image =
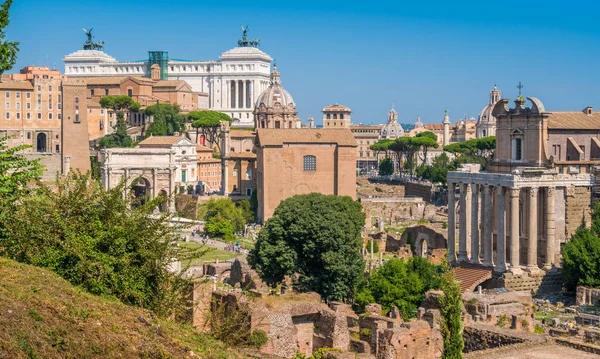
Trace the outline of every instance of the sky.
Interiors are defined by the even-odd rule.
[[[538,97],[549,111],[578,111],[590,105],[600,110],[600,28],[597,24],[600,1],[497,1],[292,1],[124,0],[80,1],[16,0],[12,7],[7,39],[20,42],[20,50],[14,72],[27,65],[47,65],[64,71],[62,57],[81,48],[86,38],[81,28],[94,28],[95,41],[105,41],[105,51],[120,61],[145,60],[148,50],[167,50],[172,58],[195,60],[217,60],[220,54],[236,46],[241,34],[240,25],[249,25],[249,38],[261,38],[261,49],[276,60],[283,86],[291,93],[304,123],[311,114],[319,125],[322,121],[321,108],[333,103],[340,103],[352,108],[352,123],[374,124],[385,123],[391,105],[398,111],[400,123],[414,123],[418,115],[424,123],[441,123],[446,108],[453,122],[466,117],[476,117],[489,100],[489,93],[495,83],[502,92],[502,97],[514,99],[518,96],[517,83],[522,82],[524,96]]]

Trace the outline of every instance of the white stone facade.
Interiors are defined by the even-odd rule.
[[[269,86],[272,58],[257,47],[237,47],[225,52],[215,61],[188,61],[169,59],[166,71],[170,80],[184,80],[191,86],[193,91],[208,94],[208,103],[198,103],[199,108],[205,108],[226,113],[233,118],[233,126],[250,127],[254,126],[253,112],[255,103],[259,95]],[[134,62],[120,62],[102,51],[94,50],[79,50],[64,57],[65,73],[68,77],[145,76],[149,77],[149,60]]]

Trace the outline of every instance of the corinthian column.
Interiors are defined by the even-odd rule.
[[[510,191],[511,219],[510,250],[510,261],[511,269],[520,269],[520,257],[519,224],[519,200],[520,188],[511,188]]]
[[[467,238],[469,237],[470,227],[470,216],[471,202],[470,189],[469,184],[460,184],[460,205],[459,240],[459,245],[458,262],[464,262],[468,260],[467,253]]]
[[[537,258],[537,251],[538,233],[537,229],[538,203],[538,187],[530,187],[529,190],[529,211],[528,215],[529,223],[528,253],[527,262],[527,269],[534,270],[538,269]]]
[[[456,226],[455,219],[455,184],[449,182],[448,185],[448,262],[453,263],[456,261],[456,254],[455,231]]]
[[[479,254],[480,250],[479,241],[479,188],[478,190],[479,185],[473,183],[472,188],[472,204],[471,217],[471,235],[470,258],[472,263],[480,264]]]
[[[492,214],[493,216],[492,204],[491,185],[484,185],[484,203],[485,205],[482,209],[484,221],[484,228],[482,242],[484,255],[483,266],[493,266],[492,257]]]
[[[506,217],[505,206],[505,191],[503,186],[497,186],[496,189],[497,207],[496,205],[497,213],[497,246],[496,261],[495,265],[494,270],[498,272],[504,272],[506,269],[506,225],[505,221]]]
[[[544,265],[544,269],[548,270],[552,268],[552,266],[554,259],[555,225],[555,217],[554,219],[555,211],[554,207],[555,193],[555,187],[548,187],[546,190],[546,256]]]

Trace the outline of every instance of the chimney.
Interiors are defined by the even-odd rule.
[[[587,106],[583,111],[585,114],[590,115],[592,114],[592,106]]]

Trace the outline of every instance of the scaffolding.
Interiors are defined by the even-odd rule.
[[[160,66],[160,80],[168,80],[168,63],[169,59],[167,51],[148,51],[149,56],[147,69],[148,69],[147,77],[151,78],[151,69],[152,65],[157,64]]]

